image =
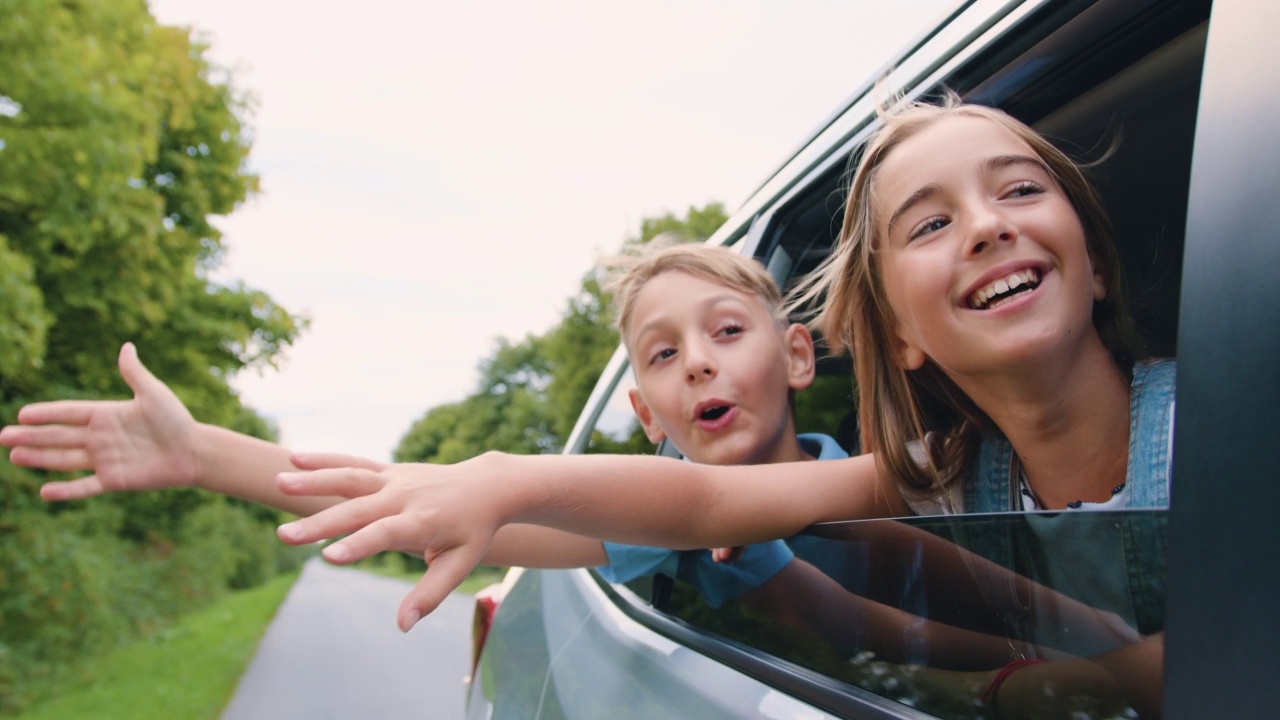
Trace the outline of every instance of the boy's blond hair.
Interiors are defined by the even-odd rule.
[[[603,263],[614,275],[605,287],[614,294],[615,324],[625,344],[637,297],[644,286],[655,277],[667,272],[682,272],[758,298],[770,316],[783,324],[786,319],[781,293],[774,279],[759,262],[725,247],[696,244],[677,244],[671,240],[659,237],[640,247],[634,252],[606,259]]]

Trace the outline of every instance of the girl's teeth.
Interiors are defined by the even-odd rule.
[[[992,298],[1026,284],[1034,284],[1038,279],[1038,272],[1032,268],[1025,271],[1014,272],[1004,278],[999,279],[975,292],[970,304],[974,309],[981,309],[986,307]]]

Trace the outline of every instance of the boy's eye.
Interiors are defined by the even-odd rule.
[[[908,237],[908,240],[914,240],[942,229],[949,224],[949,220],[942,216],[936,216],[928,219],[913,228]]]
[[[650,362],[651,365],[662,361],[674,356],[676,352],[674,348],[664,348],[654,353],[651,357]]]

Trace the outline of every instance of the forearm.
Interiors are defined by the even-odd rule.
[[[882,486],[871,456],[835,461],[746,466],[709,466],[650,456],[513,456],[491,453],[476,459],[480,476],[492,479],[499,506],[498,519],[502,523],[519,522],[543,525],[615,542],[683,549],[742,545],[788,536],[816,522],[897,515],[904,509],[897,491]]]
[[[608,558],[601,541],[551,528],[532,525],[513,524],[502,527],[495,535],[494,539],[481,563],[486,565],[546,568],[572,568],[597,567],[608,563]]]
[[[338,497],[285,495],[278,487],[276,477],[278,473],[298,471],[290,459],[290,451],[280,445],[212,425],[198,424],[193,434],[193,446],[195,461],[195,486],[213,492],[268,506],[301,516],[306,516],[335,505],[343,499]]]

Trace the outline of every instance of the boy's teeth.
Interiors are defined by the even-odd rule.
[[[976,291],[970,297],[968,301],[969,306],[975,309],[984,309],[992,299],[1019,287],[1027,285],[1033,288],[1038,284],[1040,278],[1038,270],[1032,269],[1021,271],[1016,271],[1003,278],[998,279],[986,286]]]

